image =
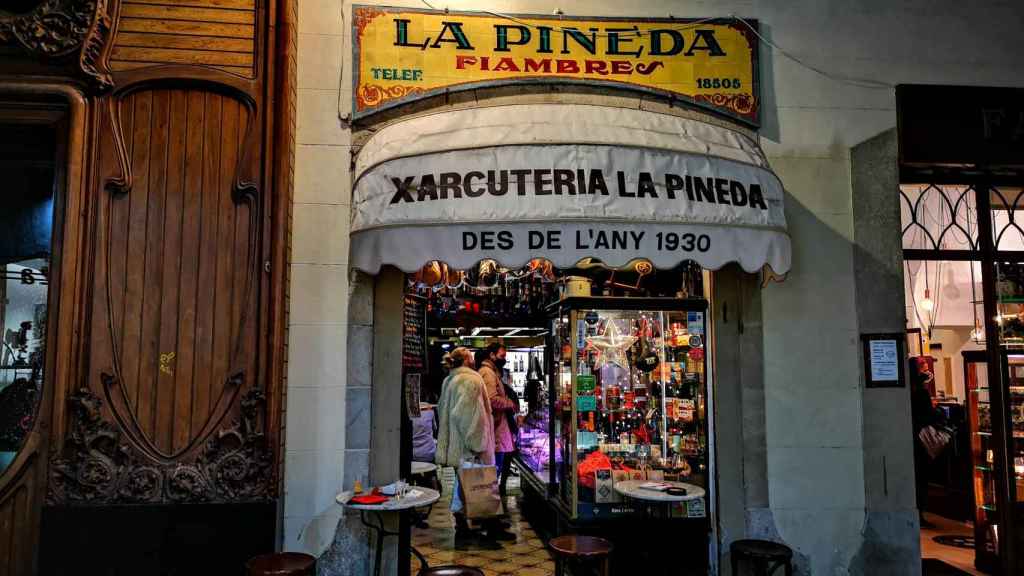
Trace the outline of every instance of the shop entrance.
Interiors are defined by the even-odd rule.
[[[635,260],[616,268],[589,257],[568,269],[556,269],[548,260],[534,259],[526,267],[507,267],[488,259],[462,271],[434,261],[406,277],[403,332],[404,426],[401,470],[418,485],[441,490],[441,499],[427,512],[412,515],[407,533],[412,573],[428,565],[455,564],[484,567],[498,574],[551,574],[554,566],[545,542],[565,532],[595,535],[611,540],[620,551],[611,564],[615,573],[630,573],[640,561],[662,566],[683,553],[693,574],[707,574],[714,507],[708,333],[709,273],[689,261],[668,270],[656,270],[648,260]],[[473,426],[455,405],[450,388],[462,368],[452,369],[452,356],[467,350],[474,356],[474,372],[483,376],[497,459],[494,476],[500,486],[499,519],[469,518],[466,524],[452,512],[458,466],[430,466],[435,462],[452,464],[437,456],[439,429],[459,418],[459,427]],[[685,491],[687,497],[666,505],[632,495],[623,487],[633,484],[651,494]],[[672,548],[651,544],[672,533]],[[482,506],[465,502],[462,514]]]
[[[911,391],[918,507],[921,512],[921,546],[925,573],[950,566],[969,574],[1014,574],[1015,550],[1019,545],[1024,489],[1024,320],[1024,266],[1020,257],[1024,246],[1024,235],[1016,222],[1024,195],[1019,187],[977,181],[969,183],[901,184],[907,323],[908,372]]]
[[[510,512],[500,534],[517,525],[530,531],[494,545],[471,535],[455,545],[456,520],[437,502],[421,528],[398,527],[400,568],[407,571],[406,553],[423,556],[415,566],[459,559],[520,575],[547,562],[544,537],[567,534],[604,537],[617,545],[611,563],[617,573],[632,573],[640,566],[662,567],[675,573],[717,573],[720,541],[714,533],[717,522],[712,362],[715,353],[709,270],[723,270],[723,286],[739,272],[787,274],[792,264],[782,185],[749,133],[696,119],[599,105],[535,103],[445,110],[390,123],[370,134],[358,153],[354,170],[350,262],[355,270],[378,277],[373,286],[373,415],[382,432],[371,437],[370,479],[383,484],[413,477],[413,415],[424,439],[431,419],[422,415],[420,402],[438,396],[439,428],[446,431],[443,354],[468,347],[468,358],[491,345],[504,345],[506,379],[521,402],[499,413],[489,400],[490,419],[518,427],[519,453],[513,457],[505,503]],[[721,301],[723,335],[743,334],[736,307]],[[462,469],[462,455],[443,452],[448,470]],[[439,482],[450,497],[456,474],[449,470]],[[401,375],[395,352],[401,339]],[[728,518],[740,527],[742,513]],[[404,300],[402,319],[394,307]],[[740,349],[724,346],[726,357]],[[492,549],[470,550],[475,543]]]
[[[925,374],[915,404],[930,415],[917,424],[933,421],[936,412],[928,405],[950,406],[940,401],[928,375],[937,362],[943,373],[945,357],[952,355],[963,367],[963,377],[956,387],[964,392],[951,406],[965,413],[959,438],[970,446],[958,460],[970,476],[969,489],[956,498],[972,509],[966,522],[973,541],[962,542],[974,564],[961,569],[1008,575],[1021,573],[1024,514],[1024,385],[1020,363],[1024,361],[1024,231],[1020,209],[1024,208],[1024,139],[1001,128],[1000,119],[1021,117],[1021,90],[1009,88],[903,85],[897,87],[899,167],[904,258],[910,267],[929,262],[932,272],[940,266],[970,271],[971,283],[953,291],[971,292],[971,301],[960,301],[960,316],[972,318],[970,350],[947,350],[945,341],[940,355],[931,353],[927,337],[936,335],[946,280],[931,273],[931,283],[909,300],[908,327],[918,323],[924,335],[913,372]],[[934,548],[930,537],[922,543],[924,554],[948,557],[949,547]],[[935,461],[925,456],[917,476],[935,479],[927,464]],[[919,498],[919,509],[929,513],[934,505],[930,496]],[[950,450],[940,436],[932,452]],[[920,454],[920,438],[913,438]],[[952,380],[961,372],[950,370]]]

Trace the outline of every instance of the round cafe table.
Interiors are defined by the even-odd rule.
[[[660,491],[640,487],[652,481],[638,480],[628,480],[615,483],[614,489],[626,499],[642,503],[645,515],[649,515],[649,508],[664,506],[665,514],[663,522],[669,522],[671,515],[671,506],[676,503],[696,500],[704,497],[706,493],[704,489],[695,485],[672,481],[657,481],[675,488],[681,488],[686,490],[686,495],[675,495]],[[665,540],[652,547],[650,552],[654,553],[658,550],[665,551],[671,550],[670,540],[664,538],[670,532],[663,530],[655,530],[656,534],[655,540]],[[661,574],[668,574],[668,567],[672,564],[666,559],[652,558],[652,563]]]
[[[641,501],[645,503],[664,504],[669,504],[699,499],[705,497],[706,493],[704,489],[695,485],[672,481],[656,481],[659,483],[686,490],[686,495],[675,495],[656,490],[642,488],[643,485],[652,482],[643,480],[626,480],[615,483],[614,489],[627,498]]]
[[[432,505],[440,499],[440,493],[433,489],[421,487],[414,487],[420,494],[414,497],[407,495],[400,499],[391,496],[387,501],[380,504],[365,504],[351,503],[352,493],[347,491],[340,494],[336,497],[336,501],[344,507],[353,510],[360,510],[360,519],[364,526],[376,533],[376,543],[374,573],[377,576],[381,575],[381,569],[384,541],[386,536],[399,536],[398,532],[386,530],[382,513],[388,512],[403,512]],[[429,567],[425,557],[414,547],[410,546],[412,552],[420,562],[423,568]],[[373,523],[368,521],[368,516],[377,522]]]

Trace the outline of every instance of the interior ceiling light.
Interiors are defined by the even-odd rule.
[[[921,308],[927,312],[933,311],[934,307],[934,302],[931,298],[930,290],[926,287],[924,295],[924,299],[920,303]]]

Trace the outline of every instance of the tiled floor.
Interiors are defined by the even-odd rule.
[[[553,576],[554,565],[545,545],[526,520],[521,517],[515,497],[519,492],[517,477],[510,477],[508,484],[508,510],[511,527],[509,531],[517,535],[516,541],[502,542],[502,550],[488,550],[476,549],[456,550],[454,546],[454,521],[449,510],[450,499],[454,477],[452,469],[446,469],[442,474],[444,489],[441,501],[434,505],[427,521],[429,529],[412,528],[412,543],[427,559],[431,566],[453,564],[472,566],[480,568],[486,576]],[[419,562],[413,556],[411,573],[415,574],[420,567]]]
[[[968,524],[958,522],[926,512],[925,518],[935,526],[931,528],[922,528],[920,535],[922,558],[937,558],[972,575],[979,576],[985,574],[974,568],[974,550],[954,547],[940,544],[933,541],[934,536],[946,534],[952,534],[973,536],[973,528]]]

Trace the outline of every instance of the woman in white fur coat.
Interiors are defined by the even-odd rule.
[[[437,408],[439,420],[438,434],[435,461],[438,465],[457,468],[485,465],[494,466],[494,423],[483,380],[475,370],[473,354],[468,348],[458,347],[448,354],[452,370],[443,382]],[[451,507],[456,523],[456,537],[463,538],[471,535],[464,512],[456,473],[456,482],[452,497]]]

